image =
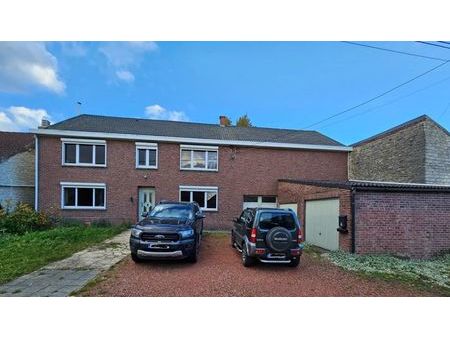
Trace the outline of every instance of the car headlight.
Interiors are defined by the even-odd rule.
[[[179,234],[180,234],[182,238],[189,238],[193,237],[194,233],[194,230],[192,229],[188,229],[190,230],[184,230],[179,232]]]
[[[143,231],[136,228],[132,228],[131,231],[131,236],[134,237],[139,238],[139,237],[142,232]]]

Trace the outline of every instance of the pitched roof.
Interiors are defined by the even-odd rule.
[[[387,136],[395,133],[399,131],[407,128],[419,123],[426,121],[435,125],[445,132],[446,134],[450,136],[450,132],[427,115],[422,115],[418,117],[401,124],[385,131],[355,143],[350,146],[354,147],[359,146]]]
[[[356,180],[342,181],[314,180],[279,179],[279,182],[283,182],[316,186],[333,188],[346,189],[366,190],[381,191],[419,192],[450,192],[450,185],[440,185],[428,184],[412,183],[373,181]]]
[[[53,130],[91,132],[144,135],[172,137],[205,139],[229,141],[269,142],[311,145],[336,146],[342,146],[344,145],[316,131],[311,131],[284,129],[265,128],[253,127],[249,128],[243,127],[221,127],[220,125],[199,123],[144,119],[93,115],[84,114],[63,121],[50,126],[46,130]]]
[[[32,133],[10,132],[6,132],[0,131],[0,162],[2,162],[14,155],[28,150],[34,147],[34,136]]]

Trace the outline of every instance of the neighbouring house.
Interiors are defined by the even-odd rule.
[[[353,150],[349,155],[349,181],[329,180],[280,179],[277,194],[280,205],[295,208],[304,226],[306,241],[326,249],[335,250],[339,249],[359,253],[388,253],[411,258],[426,258],[450,250],[450,139],[449,132],[428,117],[422,116],[392,129],[352,145]]]
[[[13,207],[19,202],[27,203],[33,206],[35,197],[34,189],[35,173],[35,162],[34,135],[31,133],[9,132],[0,132],[0,205],[3,207]]]
[[[35,131],[38,169],[36,189],[37,199],[37,209],[69,218],[76,218],[88,221],[103,219],[114,223],[139,220],[141,214],[161,200],[197,201],[206,214],[206,227],[210,229],[229,229],[232,225],[232,219],[239,216],[244,207],[259,206],[274,207],[278,205],[278,178],[286,178],[312,180],[346,180],[348,176],[348,152],[352,149],[315,131],[303,131],[249,127],[228,127],[221,125],[88,115],[80,115],[56,124],[42,127]]]
[[[369,138],[356,143],[352,145],[353,149],[349,161],[349,178],[357,180],[386,181],[410,183],[445,184],[450,184],[450,133],[444,128],[427,116],[424,115]]]

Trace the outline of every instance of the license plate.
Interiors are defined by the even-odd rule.
[[[155,244],[151,244],[147,247],[151,249],[153,248],[154,249],[167,249],[171,248],[167,245]]]

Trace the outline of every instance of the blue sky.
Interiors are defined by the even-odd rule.
[[[439,61],[392,53],[336,42],[147,42],[143,43],[91,42],[4,43],[0,44],[0,130],[27,130],[34,127],[43,116],[55,122],[74,116],[77,112],[76,101],[82,101],[81,113],[151,118],[158,118],[210,123],[218,123],[218,115],[227,115],[234,121],[242,114],[247,113],[255,126],[300,129],[369,99],[438,65]],[[317,125],[313,128],[345,144],[349,144],[426,113],[445,127],[450,129],[450,63],[369,104]],[[446,59],[450,58],[450,50],[411,42],[365,42],[371,45]]]

